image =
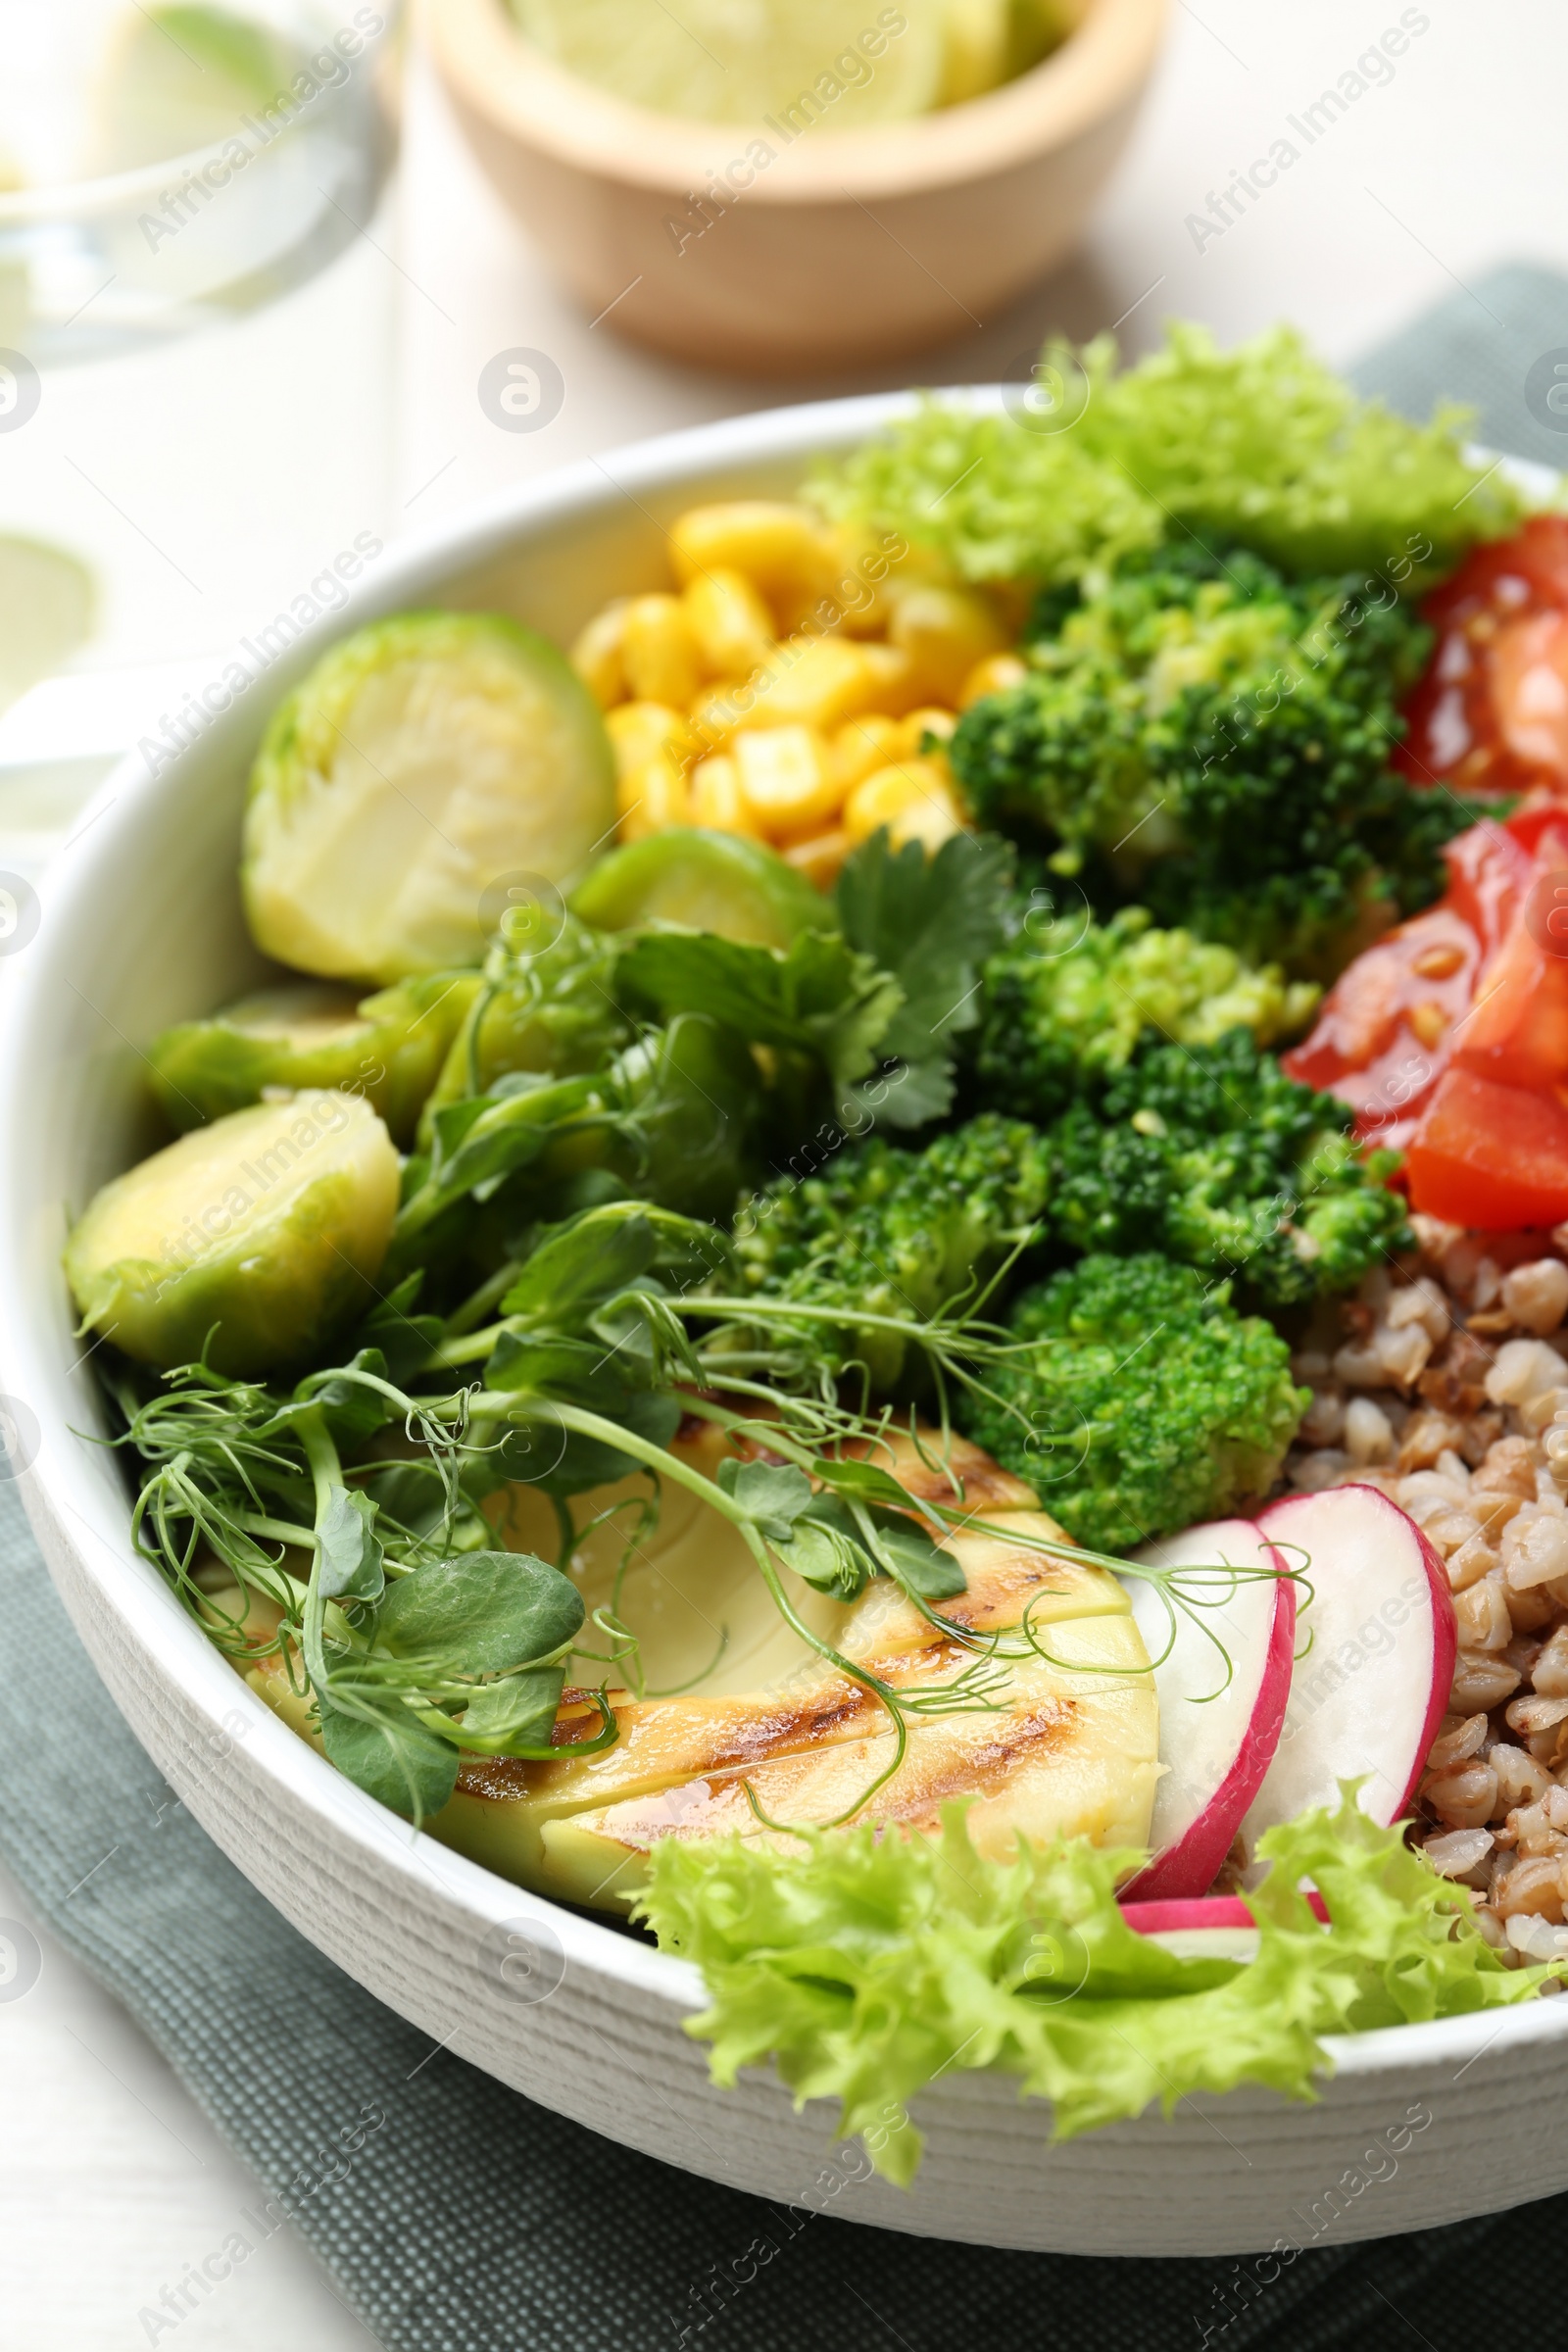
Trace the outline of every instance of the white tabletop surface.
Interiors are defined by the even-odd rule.
[[[1166,314],[1207,320],[1226,341],[1288,316],[1340,361],[1503,260],[1535,260],[1568,271],[1568,220],[1560,119],[1568,73],[1568,15],[1557,0],[1513,0],[1505,12],[1440,0],[1403,15],[1430,18],[1387,86],[1370,90],[1239,223],[1199,250],[1186,220],[1402,14],[1394,1],[1317,0],[1309,11],[1259,0],[1174,0],[1171,43],[1150,103],[1082,255],[1051,284],[999,320],[918,363],[844,382],[787,386],[713,378],[639,352],[579,317],[478,174],[416,60],[412,76],[399,242],[401,343],[393,528],[416,529],[527,472],[676,425],[815,392],[913,379],[936,383],[1000,374],[1050,326],[1082,336],[1118,321],[1126,348],[1145,348]],[[0,2352],[128,2352],[150,2340],[137,2313],[224,2234],[257,2186],[225,2152],[164,2062],[114,2003],[42,1933],[43,1966],[32,1991],[0,2011]],[[178,2328],[179,2352],[348,2352],[372,2340],[330,2291],[302,2244],[282,2233]],[[567,399],[553,425],[528,437],[498,432],[477,406],[476,375],[495,351],[521,345],[550,352],[564,375]],[[0,1873],[0,1917],[28,1918],[26,1898]]]

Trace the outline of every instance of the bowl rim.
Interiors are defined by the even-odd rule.
[[[993,177],[1053,148],[1070,145],[1128,103],[1152,69],[1169,11],[1169,0],[1092,0],[1083,21],[1054,51],[1025,74],[984,95],[907,122],[840,130],[813,125],[810,140],[793,144],[744,185],[744,202],[764,207],[844,206],[868,196],[899,197]],[[620,100],[556,64],[510,23],[502,0],[417,0],[420,31],[451,91],[475,114],[519,144],[601,180],[686,198],[696,186],[745,160],[748,142],[764,138],[768,123],[714,122],[666,115]],[[726,201],[742,200],[726,182]]]
[[[156,770],[138,750],[120,760],[84,809],[72,842],[47,872],[47,903],[31,952],[6,969],[0,1018],[0,1297],[27,1298],[37,1243],[19,1211],[28,1128],[27,1066],[33,1016],[64,981],[77,909],[101,890],[144,812],[185,768],[248,741],[260,715],[329,644],[363,622],[438,594],[454,575],[476,570],[532,532],[585,517],[626,497],[656,496],[704,475],[847,449],[910,409],[919,396],[903,390],[797,404],[698,424],[622,446],[472,504],[390,548],[383,563],[350,589],[345,607],[322,615],[230,708]],[[43,1421],[36,1455],[18,1483],[46,1555],[68,1549],[107,1614],[176,1681],[216,1740],[228,1738],[236,1711],[253,1778],[274,1781],[299,1814],[315,1817],[325,1835],[360,1850],[415,1887],[434,1882],[478,1921],[546,1923],[568,1961],[681,2021],[707,2002],[696,1966],[526,1890],[411,1826],[363,1795],[264,1703],[199,1630],[158,1572],[130,1548],[122,1500],[114,1514],[76,1506],[81,1439],[64,1422]],[[1324,2038],[1335,2072],[1355,2077],[1419,2066],[1464,2073],[1490,2051],[1549,2040],[1568,2030],[1568,1997]],[[50,1352],[62,1340],[20,1315],[0,1320],[0,1393],[24,1398],[50,1393]],[[1013,387],[954,386],[941,395],[994,414]],[[58,1268],[54,1290],[68,1336],[72,1320]]]

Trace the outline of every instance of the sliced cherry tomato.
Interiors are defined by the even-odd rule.
[[[1503,946],[1482,970],[1473,1005],[1453,1037],[1453,1059],[1464,1067],[1505,1085],[1548,1093],[1568,1083],[1568,845],[1561,847],[1556,866],[1538,861],[1534,881],[1515,916]]]
[[[1426,603],[1422,615],[1439,633],[1433,661],[1406,708],[1407,732],[1395,763],[1418,783],[1451,782],[1468,794],[1518,793],[1544,781],[1560,791],[1568,780],[1568,515],[1535,515],[1511,538],[1480,547]]]
[[[1534,613],[1508,622],[1498,630],[1490,650],[1492,709],[1504,749],[1523,765],[1547,771],[1555,778],[1568,779],[1568,612],[1558,611]]]
[[[1450,842],[1445,852],[1451,881],[1443,902],[1399,926],[1351,963],[1328,995],[1310,1037],[1282,1058],[1289,1073],[1352,1104],[1361,1138],[1399,1149],[1410,1141],[1422,1108],[1450,1057],[1454,1038],[1472,1005],[1479,974],[1502,945],[1536,875],[1535,845],[1520,842],[1511,821],[1506,827],[1484,821]]]
[[[1467,1068],[1451,1067],[1443,1075],[1408,1152],[1406,1170],[1410,1200],[1415,1209],[1472,1228],[1494,1231],[1552,1226],[1568,1217],[1568,1109],[1557,1096],[1502,1084]]]

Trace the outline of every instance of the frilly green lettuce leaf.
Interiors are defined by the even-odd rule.
[[[1470,545],[1515,528],[1527,505],[1514,485],[1467,457],[1468,414],[1442,407],[1424,426],[1356,397],[1289,327],[1276,326],[1227,352],[1201,326],[1172,322],[1164,346],[1118,374],[1114,340],[1102,334],[1078,353],[1059,343],[1048,347],[1041,364],[1068,394],[1073,414],[1062,429],[1046,430],[1018,404],[1011,415],[986,415],[932,400],[819,474],[810,490],[827,514],[870,528],[893,529],[942,557],[962,579],[1066,582],[1156,542],[1167,532],[1251,546],[1296,576],[1372,566],[1409,593],[1450,569]]]
[[[1344,1784],[1341,1807],[1310,1812],[1258,1841],[1272,1870],[1250,1903],[1261,1935],[1253,1962],[1179,1958],[1125,1926],[1114,1889],[1141,1856],[1071,1840],[999,1864],[975,1854],[960,1802],[946,1806],[939,1838],[879,1834],[873,1826],[803,1834],[791,1849],[741,1839],[657,1842],[638,1909],[662,1944],[702,1969],[711,2003],[686,2030],[710,2042],[712,2080],[729,2087],[742,2068],[771,2061],[797,2099],[838,2098],[841,2135],[863,2132],[876,2169],[902,2186],[915,2175],[922,2143],[906,2103],[947,2071],[990,2067],[1018,2075],[1023,2092],[1053,2100],[1055,2139],[1137,2115],[1157,2100],[1166,2116],[1186,2094],[1259,2082],[1299,2101],[1315,2098],[1314,2076],[1332,2070],[1322,2035],[1511,2004],[1532,1995],[1549,1970],[1510,1970],[1478,1933],[1468,1896],[1355,1807],[1353,1784]],[[1320,1925],[1297,1886],[1306,1876],[1322,1892],[1331,1924]]]

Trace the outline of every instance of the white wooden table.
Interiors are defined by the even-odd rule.
[[[1221,237],[1199,238],[1188,221],[1402,15],[1395,0],[1318,0],[1309,12],[1253,0],[1175,0],[1173,37],[1155,91],[1084,253],[1048,288],[920,364],[843,382],[783,386],[712,378],[632,350],[575,314],[479,177],[416,60],[412,75],[400,240],[399,436],[388,533],[424,525],[519,476],[626,440],[774,400],[914,378],[935,383],[1002,374],[1052,326],[1082,336],[1117,322],[1128,350],[1146,348],[1166,314],[1203,318],[1227,341],[1284,317],[1300,324],[1331,359],[1345,359],[1498,262],[1523,257],[1568,270],[1568,206],[1559,117],[1568,74],[1568,19],[1555,0],[1514,0],[1506,12],[1478,10],[1471,0],[1431,0],[1402,19],[1427,18],[1388,85],[1371,88]],[[43,1966],[34,1989],[0,2012],[0,2352],[129,2352],[149,2339],[137,2312],[223,2234],[257,2186],[222,2150],[167,2067],[111,2000],[43,1935]],[[349,2352],[372,2341],[326,2286],[301,2243],[281,2234],[178,2328],[178,2352]],[[494,352],[520,344],[551,353],[568,387],[560,417],[534,436],[502,433],[479,409],[475,379]],[[42,740],[28,798],[7,805],[0,744],[0,833],[8,856],[42,860],[93,777],[91,757],[48,785]],[[0,1875],[0,1916],[27,1917],[24,1897]],[[301,547],[304,577],[320,551]]]

